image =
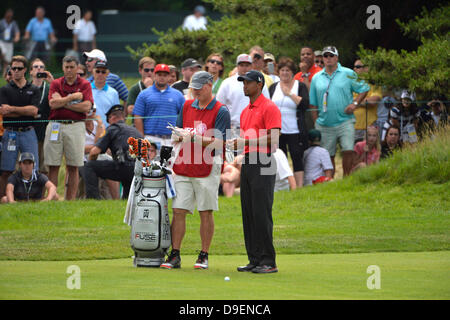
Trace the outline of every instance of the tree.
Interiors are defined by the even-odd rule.
[[[294,57],[298,56],[299,46],[299,40],[305,27],[308,15],[306,13],[312,11],[312,0],[288,1],[254,0],[207,0],[218,10],[225,14],[220,21],[209,21],[208,30],[194,31],[190,32],[179,28],[165,32],[153,31],[160,37],[158,43],[150,45],[146,44],[135,50],[128,48],[132,55],[136,58],[146,55],[154,57],[158,61],[164,61],[168,63],[178,64],[182,58],[192,57],[201,60],[205,58],[212,52],[218,52],[223,54],[225,58],[225,65],[230,69],[235,63],[235,57],[241,53],[246,52],[254,45],[259,45],[276,56],[285,55]]]
[[[416,93],[417,97],[423,99],[429,99],[434,96],[443,95],[449,98],[450,58],[449,26],[450,6],[447,5],[433,10],[430,12],[423,7],[421,15],[405,23],[397,19],[397,22],[404,34],[419,40],[420,44],[415,51],[399,50],[388,50],[380,47],[375,50],[369,50],[360,45],[359,56],[369,68],[369,72],[365,74],[364,78],[371,83],[389,88],[406,88]]]
[[[406,0],[402,1],[382,0],[351,0],[345,1],[331,0],[204,0],[207,4],[223,14],[222,20],[209,21],[208,30],[189,32],[180,28],[163,32],[153,31],[160,37],[158,43],[146,44],[135,50],[128,48],[134,58],[150,56],[157,60],[178,65],[183,60],[190,57],[200,60],[204,59],[212,52],[223,53],[227,69],[234,67],[236,55],[247,51],[254,45],[259,45],[266,51],[272,53],[275,57],[288,56],[299,62],[299,50],[304,46],[309,46],[317,50],[329,45],[335,45],[339,51],[339,59],[342,65],[352,64],[361,43],[368,49],[374,49],[378,46],[392,49],[399,48],[414,50],[421,43],[414,40],[401,38],[399,25],[394,22],[396,18],[409,20],[420,13],[420,4],[432,9],[440,5],[438,0]],[[369,30],[366,26],[367,8],[375,2],[381,8],[382,28],[378,30]]]

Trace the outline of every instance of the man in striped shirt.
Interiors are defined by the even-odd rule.
[[[141,92],[138,96],[134,105],[135,127],[139,131],[149,140],[157,144],[158,149],[163,145],[171,145],[171,130],[167,128],[169,123],[175,126],[178,113],[182,110],[185,100],[181,92],[169,86],[168,85],[170,70],[168,65],[164,64],[157,64],[154,70],[154,84]]]

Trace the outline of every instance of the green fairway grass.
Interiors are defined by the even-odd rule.
[[[449,183],[412,185],[397,187],[380,184],[370,185],[350,185],[344,181],[288,192],[276,193],[273,213],[274,225],[274,244],[278,254],[321,253],[345,253],[391,251],[421,251],[450,250]],[[122,222],[126,201],[91,201],[39,203],[1,206],[0,225],[0,260],[74,260],[124,258],[133,254],[129,245],[130,228]],[[215,233],[211,249],[211,254],[245,254],[239,198],[219,198],[220,211],[215,214]],[[196,254],[200,249],[199,226],[199,216],[196,214],[187,218],[187,231],[182,249],[184,254]]]
[[[433,139],[419,144],[416,148],[397,153],[390,159],[357,172],[346,178],[289,192],[276,192],[273,209],[274,241],[280,273],[270,275],[241,274],[236,272],[236,267],[247,263],[243,238],[240,197],[218,199],[220,210],[215,213],[215,232],[210,251],[210,271],[193,270],[192,265],[200,249],[199,222],[198,213],[187,217],[187,231],[181,249],[183,268],[179,270],[168,270],[132,268],[132,253],[129,243],[130,227],[122,223],[127,201],[62,201],[42,203],[22,203],[0,206],[0,299],[446,299],[450,298],[449,272],[450,268],[450,132],[448,128]],[[82,275],[82,290],[70,290],[66,288],[66,268],[72,264],[79,265]],[[381,290],[367,290],[366,281],[369,276],[366,272],[368,265],[378,265],[381,270]],[[223,280],[224,276],[231,276],[230,283]]]
[[[37,262],[23,261],[0,261],[0,299],[146,299],[150,300],[167,299],[207,300],[212,299],[226,300],[305,299],[450,299],[450,252],[438,252],[408,253],[332,254],[310,255],[278,255],[279,273],[264,275],[237,272],[236,267],[246,262],[246,256],[210,256],[210,270],[194,270],[193,266],[196,256],[182,256],[182,269],[172,270],[133,267],[131,258],[127,259],[84,261]],[[66,284],[69,276],[66,272],[69,265],[77,265],[80,269],[80,289],[68,289]],[[368,289],[367,284],[368,275],[367,268],[371,265],[377,265],[380,270],[380,289]],[[229,276],[231,281],[224,281],[224,276]]]

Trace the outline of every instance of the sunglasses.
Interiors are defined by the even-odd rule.
[[[321,60],[315,60],[315,63],[318,64],[324,62]]]
[[[89,58],[85,61],[90,62],[94,61],[94,58]]]
[[[33,68],[36,69],[43,69],[46,67],[43,65],[33,65]]]
[[[254,54],[253,59],[262,59],[262,56],[258,54]]]
[[[364,65],[354,65],[354,68],[359,69],[364,67]]]
[[[154,70],[154,68],[144,68],[143,71],[148,73],[149,72],[153,72]]]
[[[222,61],[217,60],[213,59],[211,59],[207,61],[213,64],[222,65],[223,64]]]
[[[96,70],[94,71],[98,74],[103,73],[101,74],[105,74],[108,72],[105,70]]]
[[[26,68],[24,67],[11,67],[11,70],[16,71],[21,71]]]
[[[335,55],[330,53],[326,53],[322,56],[325,58],[331,58],[335,56]]]
[[[86,74],[84,73],[78,73],[76,74],[82,77]]]

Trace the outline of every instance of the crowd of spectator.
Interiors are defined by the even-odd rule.
[[[239,134],[241,112],[250,103],[243,91],[243,83],[237,79],[251,70],[261,71],[265,79],[262,94],[277,105],[281,113],[282,125],[278,148],[272,152],[277,163],[275,190],[290,190],[334,179],[336,169],[335,157],[339,150],[342,154],[343,176],[389,157],[396,150],[417,142],[448,122],[448,105],[445,97],[433,97],[427,104],[418,104],[414,93],[404,89],[390,91],[367,83],[357,77],[368,70],[363,61],[356,59],[352,68],[341,66],[338,49],[331,45],[319,50],[306,46],[299,49],[300,64],[296,65],[291,57],[277,57],[256,45],[235,58],[236,65],[226,78],[223,55],[216,52],[206,57],[204,64],[190,57],[181,62],[179,67],[146,56],[139,60],[137,67],[139,81],[129,88],[109,64],[106,53],[97,48],[95,40],[96,29],[92,21],[92,12],[88,11],[78,23],[73,35],[73,49],[79,52],[83,62],[72,56],[63,57],[61,67],[64,75],[56,80],[46,68],[50,46],[57,41],[50,20],[45,17],[45,8],[37,7],[35,16],[27,25],[24,38],[31,40],[24,56],[13,54],[13,43],[20,40],[20,31],[13,17],[13,11],[8,9],[0,23],[0,52],[6,84],[0,88],[0,134],[2,138],[0,165],[0,197],[4,203],[19,200],[41,200],[89,198],[126,198],[133,174],[132,161],[127,155],[125,136],[144,137],[151,141],[155,152],[163,145],[171,145],[171,132],[167,127],[168,122],[174,125],[185,101],[193,99],[189,85],[193,75],[202,69],[213,76],[212,92],[215,98],[229,109],[231,120],[230,138]],[[225,163],[221,179],[221,193],[232,197],[239,189],[242,157],[237,150],[235,158]],[[196,8],[196,12],[185,20],[185,29],[197,29],[206,27],[203,17],[204,8]],[[63,157],[66,171],[64,196],[56,193],[59,172]],[[124,123],[128,115],[132,125]]]

